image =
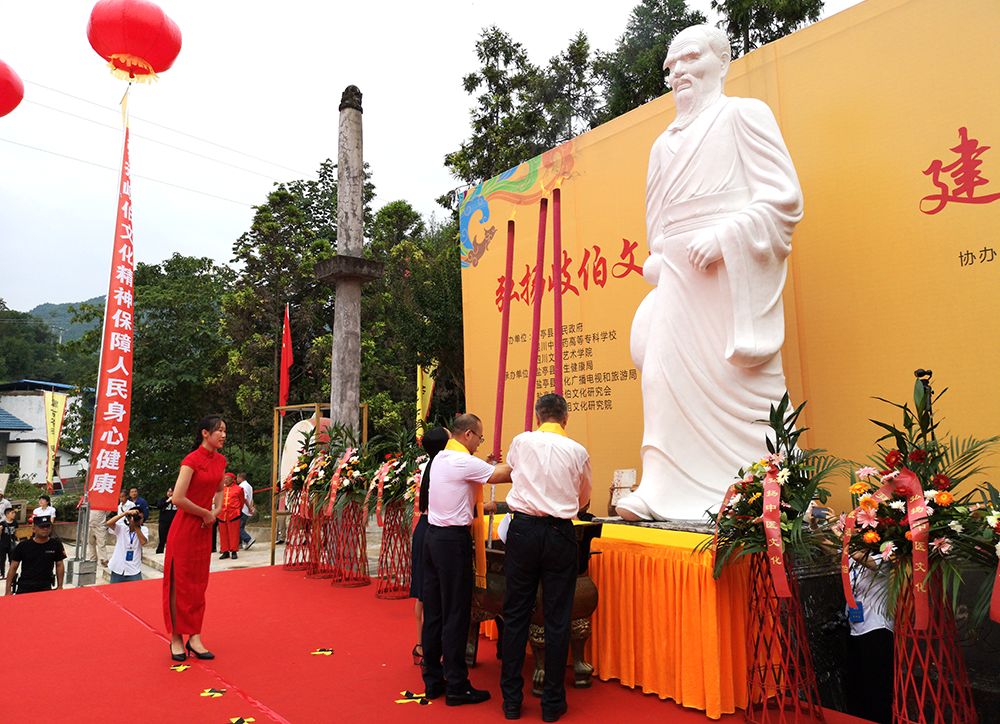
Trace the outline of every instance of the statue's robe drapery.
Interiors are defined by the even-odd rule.
[[[698,519],[719,503],[738,470],[765,453],[766,425],[755,422],[768,417],[770,403],[779,401],[786,390],[780,354],[784,336],[782,296],[792,232],[802,215],[802,198],[797,176],[772,112],[761,100],[721,97],[684,127],[668,127],[651,148],[647,182],[647,237],[651,253],[644,266],[644,277],[655,287],[640,304],[633,321],[631,343],[633,360],[641,372],[644,415],[641,482],[638,489],[617,504],[646,519]],[[702,272],[688,261],[687,244],[704,234],[715,234],[723,258]]]

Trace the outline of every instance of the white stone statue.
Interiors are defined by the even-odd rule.
[[[724,96],[722,91],[732,52],[724,32],[706,24],[687,28],[673,38],[664,65],[675,99],[677,117],[652,145],[648,167],[646,219],[650,255],[643,267],[644,278],[654,286],[636,311],[631,332],[631,355],[641,374],[644,416],[641,482],[636,490],[618,502],[616,512],[627,520],[703,519],[707,508],[718,506],[739,468],[764,454],[767,427],[754,421],[767,418],[771,402],[778,402],[786,390],[780,355],[784,334],[782,295],[793,228],[802,216],[802,195],[796,174],[772,111],[760,100]]]

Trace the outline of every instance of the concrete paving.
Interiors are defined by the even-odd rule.
[[[258,539],[248,549],[239,551],[237,560],[228,559],[220,560],[218,552],[212,554],[210,565],[210,572],[266,566],[270,565],[270,528],[250,526],[247,530]],[[162,578],[165,553],[156,554],[156,542],[154,533],[142,552],[142,573],[144,579],[155,579]],[[377,571],[378,559],[381,544],[382,532],[373,518],[366,531],[366,540],[370,575],[374,577]],[[98,565],[97,585],[110,584],[110,573],[106,566]],[[275,545],[275,565],[281,565],[283,561],[285,544]],[[67,556],[74,556],[75,541],[71,538],[63,538]],[[113,538],[109,537],[107,553],[110,556],[114,548]],[[64,587],[69,588],[74,587],[67,581]]]

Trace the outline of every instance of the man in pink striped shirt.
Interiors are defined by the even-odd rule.
[[[470,528],[474,521],[473,509],[477,485],[511,482],[511,467],[504,463],[493,465],[476,458],[474,454],[484,439],[481,419],[471,413],[457,416],[452,427],[452,436],[445,448],[426,466],[425,475],[429,477],[428,502],[428,525],[424,546],[424,620],[421,638],[424,652],[423,674],[426,696],[431,699],[446,695],[445,702],[448,706],[482,703],[490,698],[489,692],[472,688],[465,659],[465,646],[470,626],[473,585],[473,546]]]

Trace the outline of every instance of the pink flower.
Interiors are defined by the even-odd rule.
[[[941,536],[932,541],[930,546],[942,556],[948,555],[954,545],[952,543],[947,537]]]
[[[783,452],[782,452],[768,454],[765,458],[765,460],[772,465],[776,466],[780,466],[784,462],[785,456]]]
[[[856,473],[856,476],[859,480],[878,475],[878,471],[874,468],[869,466],[865,466],[858,469]]]
[[[864,528],[876,528],[878,525],[878,521],[876,511],[865,508],[861,508],[856,515],[856,520]]]
[[[880,552],[884,559],[891,561],[895,558],[896,552],[895,542],[887,541],[881,545]]]

